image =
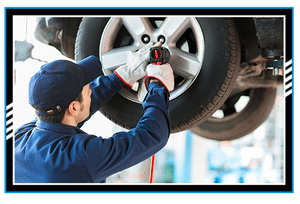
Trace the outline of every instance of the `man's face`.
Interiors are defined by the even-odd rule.
[[[91,94],[92,92],[90,88],[90,84],[88,84],[84,86],[82,92],[82,100],[80,105],[81,105],[80,109],[80,113],[78,115],[78,123],[81,122],[87,118],[90,114],[90,108],[91,98]]]

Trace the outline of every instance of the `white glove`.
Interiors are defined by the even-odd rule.
[[[157,65],[149,64],[147,67],[147,75],[148,75],[145,79],[145,84],[148,91],[148,86],[152,77],[158,80],[166,87],[169,92],[173,90],[174,88],[174,78],[173,71],[170,65],[171,64],[165,63],[167,64]]]
[[[127,60],[126,64],[121,66],[114,71],[119,78],[127,85],[131,88],[134,83],[147,75],[146,68],[146,66],[149,60],[149,55],[150,55],[149,51],[151,46],[152,46],[152,43],[149,43],[143,47],[139,50],[131,55],[131,57]]]

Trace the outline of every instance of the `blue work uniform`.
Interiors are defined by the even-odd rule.
[[[126,132],[121,132],[115,133],[112,137],[105,139],[99,136],[87,134],[78,127],[70,126],[59,123],[48,123],[36,119],[22,126],[15,131],[15,183],[82,183],[105,182],[106,178],[111,175],[139,163],[153,155],[165,146],[168,140],[170,133],[170,122],[168,109],[169,103],[169,97],[166,88],[158,82],[152,82],[149,86],[148,92],[142,104],[144,110],[144,114],[135,128]],[[124,84],[114,73],[108,76],[101,76],[95,79],[90,85],[92,91],[91,100],[91,115],[96,112],[99,108],[110,100],[118,91],[124,87]]]

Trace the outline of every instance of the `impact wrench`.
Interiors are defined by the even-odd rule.
[[[161,41],[159,41],[154,47],[150,48],[150,60],[148,61],[154,65],[160,65],[168,62],[170,56],[170,52],[165,48],[160,46],[164,43]],[[155,154],[151,157],[150,174],[150,179],[149,183],[153,183],[154,166],[155,162]]]

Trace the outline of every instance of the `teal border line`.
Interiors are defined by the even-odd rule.
[[[144,191],[140,192],[136,191],[128,191],[130,192],[125,191],[117,192],[118,191],[100,192],[82,192],[78,191],[62,192],[55,191],[47,192],[33,192],[27,193],[21,192],[23,193],[11,191],[13,192],[11,192],[4,195],[7,196],[294,196],[294,193],[290,192],[291,193],[282,192],[284,193],[278,192],[252,192],[254,193],[248,192],[235,192],[237,191],[229,192],[216,192],[218,191],[212,192],[214,191],[208,192],[201,192],[169,191],[164,192],[158,191]]]
[[[296,88],[297,88],[296,83],[296,55],[296,30],[297,32],[296,25],[296,8],[294,8],[292,12],[292,37],[292,52],[293,50],[292,59],[292,72],[293,76],[292,83],[293,81],[292,88],[293,86],[292,95],[292,111],[292,120],[294,120],[294,122],[292,122],[292,136],[294,140],[294,144],[292,153],[294,153],[294,155],[292,155],[294,162],[292,168],[294,172],[293,173],[293,174],[295,178],[296,179],[292,180],[293,185],[294,193],[296,193],[296,182],[294,181],[297,181],[296,175],[297,169],[296,165],[297,159],[297,154],[296,143],[297,145],[296,136],[296,129],[297,125],[296,120],[296,106],[297,102],[295,101],[297,100],[296,93],[297,95]]]
[[[2,8],[2,194],[4,194],[3,192],[6,192],[6,157],[3,155],[7,155],[5,154],[6,148],[6,105],[7,107],[6,100],[6,45],[7,47],[6,39],[6,9]]]
[[[2,60],[2,108],[3,112],[2,117],[2,171],[2,184],[2,194],[6,196],[169,196],[239,196],[293,196],[296,192],[296,45],[296,9],[293,4],[30,4],[5,4],[2,8],[2,35]],[[140,192],[132,191],[116,191],[100,192],[68,191],[64,192],[58,191],[49,191],[37,192],[33,191],[29,192],[23,191],[13,191],[7,192],[6,185],[6,157],[4,157],[6,150],[6,116],[6,90],[6,49],[7,45],[6,40],[6,30],[7,26],[6,22],[7,18],[6,14],[8,9],[176,9],[181,9],[292,9],[292,60],[293,72],[292,111],[292,139],[295,143],[292,147],[292,161],[295,161],[292,165],[293,176],[292,183],[292,191],[282,191],[266,192],[248,191],[240,192],[234,191],[230,192],[224,191],[219,191],[201,192],[197,191],[193,192],[179,191],[168,191],[164,192],[158,191],[144,191]]]
[[[88,6],[92,5],[103,6],[144,6],[142,7],[149,6],[169,6],[167,7],[174,6],[269,6],[294,6],[294,4],[4,4],[5,7],[5,5],[12,6],[29,6],[27,5],[34,6]]]
[[[25,9],[23,8],[30,9],[101,9],[99,8],[108,9],[177,9],[225,9],[223,8],[230,9],[285,9],[288,7],[294,6],[294,4],[4,4],[4,7],[15,9]]]

